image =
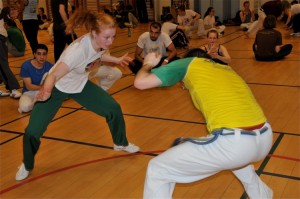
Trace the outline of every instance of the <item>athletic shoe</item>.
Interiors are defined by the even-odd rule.
[[[129,143],[128,146],[119,146],[114,144],[114,150],[119,151],[125,151],[131,153],[135,153],[139,151],[140,149],[139,147],[134,145],[134,144]]]
[[[8,92],[0,90],[0,97],[10,96],[9,95],[11,94]]]
[[[18,173],[17,171],[15,179],[18,181],[20,181],[26,179],[29,175],[30,172],[26,170],[24,163],[22,163],[19,168]]]
[[[11,97],[17,99],[21,97],[22,93],[15,89],[13,89],[10,94]]]

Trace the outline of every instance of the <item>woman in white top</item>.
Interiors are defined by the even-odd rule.
[[[223,35],[226,27],[223,25],[217,25],[216,20],[215,22],[215,17],[214,15],[215,11],[213,7],[209,7],[206,12],[203,20],[199,20],[199,23],[197,35],[200,36],[206,36],[208,31],[212,30],[213,29],[217,30],[218,34],[219,32],[219,37]]]
[[[29,123],[25,130],[23,141],[23,161],[16,175],[16,180],[22,180],[28,177],[29,173],[34,167],[34,158],[38,150],[40,143],[40,138],[66,98],[70,98],[74,100],[82,106],[101,116],[105,117],[111,133],[114,144],[113,149],[118,151],[122,150],[132,153],[139,151],[139,147],[129,143],[126,137],[125,123],[120,105],[106,92],[101,88],[88,80],[90,71],[97,67],[99,60],[111,62],[118,64],[122,66],[127,65],[132,59],[126,54],[119,58],[113,57],[105,53],[114,40],[116,33],[116,25],[112,17],[108,15],[100,15],[91,11],[76,11],[71,17],[67,25],[66,32],[69,33],[72,29],[80,26],[86,28],[89,32],[76,40],[67,47],[49,73],[45,81],[36,97],[37,102],[34,107],[31,114]]]

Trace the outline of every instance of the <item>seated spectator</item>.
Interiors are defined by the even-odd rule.
[[[246,31],[250,28],[249,27],[255,19],[254,11],[250,9],[250,3],[249,1],[245,1],[243,4],[244,9],[240,11],[239,15],[240,17],[241,23],[240,28],[245,31]]]
[[[246,33],[245,34],[246,38],[250,38],[251,37],[256,36],[257,31],[263,28],[263,24],[264,20],[267,15],[273,15],[277,18],[280,19],[278,18],[282,15],[283,7],[281,0],[272,0],[270,1],[266,1],[266,2],[262,4],[262,6],[258,8],[258,20],[254,21],[249,27]]]
[[[23,93],[19,101],[19,106],[18,110],[21,114],[23,112],[27,112],[31,111],[34,105],[35,101],[35,95],[37,94],[46,75],[53,65],[53,64],[47,61],[48,48],[46,45],[42,44],[38,44],[37,47],[36,51],[34,53],[34,59],[28,60],[23,63],[21,67],[21,70],[20,75],[23,79]]]
[[[23,56],[25,53],[26,44],[25,41],[22,31],[18,28],[16,24],[13,20],[9,19],[5,24],[8,35],[7,45],[8,49],[8,52],[14,56],[17,57]]]
[[[215,15],[214,13],[215,11],[213,7],[209,7],[206,12],[203,20],[199,20],[198,35],[199,36],[206,36],[208,31],[212,30],[210,29],[215,29],[219,33],[219,37],[223,35],[226,27],[223,25],[217,24],[216,20],[215,19]]]
[[[253,45],[253,49],[255,56],[256,60],[263,61],[274,61],[282,59],[286,56],[291,52],[293,46],[290,44],[282,45],[282,34],[278,31],[274,29],[276,26],[276,19],[274,15],[268,15],[265,19],[263,23],[263,25],[264,29],[258,31],[255,39],[255,43]]]
[[[189,39],[190,38],[191,38],[193,30],[198,29],[199,20],[201,17],[202,16],[198,13],[192,10],[186,10],[184,5],[183,5],[179,7],[177,11],[178,16],[177,17],[177,22],[182,26],[185,28],[185,32]]]
[[[157,22],[152,22],[150,26],[150,32],[146,32],[139,36],[137,44],[135,54],[135,59],[131,62],[129,64],[129,69],[135,74],[139,71],[142,66],[144,57],[149,53],[151,52],[155,52],[161,55],[161,60],[154,68],[167,64],[172,61],[178,59],[176,49],[171,39],[167,33],[161,32],[161,24]]]
[[[189,41],[184,32],[185,30],[184,26],[178,25],[174,23],[174,19],[172,13],[171,15],[170,13],[166,15],[166,22],[163,23],[161,31],[167,33],[170,37],[171,38],[173,43],[175,46],[176,47],[188,47],[188,45]]]
[[[38,9],[38,13],[37,18],[38,16],[39,29],[42,29],[43,30],[48,28],[49,27],[49,23],[48,20],[47,15],[46,15],[43,7],[41,7]]]
[[[205,51],[215,62],[226,65],[230,64],[231,60],[231,58],[225,46],[218,44],[218,37],[219,35],[217,31],[213,29],[207,32],[207,39],[208,43],[201,47],[199,48]]]

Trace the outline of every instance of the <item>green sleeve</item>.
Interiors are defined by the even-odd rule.
[[[194,58],[195,57],[188,57],[190,58],[185,58],[173,61],[166,65],[162,66],[158,68],[152,69],[151,72],[157,76],[162,82],[161,87],[171,86],[177,83],[178,82],[182,81],[185,76],[188,67],[191,62]]]

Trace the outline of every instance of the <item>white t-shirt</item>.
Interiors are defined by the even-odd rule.
[[[143,49],[142,55],[140,56],[144,57],[146,55],[151,52],[155,52],[160,54],[164,57],[165,56],[167,56],[166,48],[172,43],[172,41],[169,36],[169,35],[163,32],[161,32],[161,33],[156,41],[152,41],[150,38],[150,33],[148,32],[144,32],[139,38],[137,44],[137,46]]]
[[[204,25],[208,25],[213,26],[215,25],[215,17],[213,16],[207,15],[204,19],[203,21]]]
[[[178,25],[171,22],[164,22],[162,26],[161,31],[167,33],[165,34],[171,35],[176,29]]]
[[[177,18],[178,23],[183,25],[186,26],[190,26],[191,24],[192,19],[193,21],[193,17],[195,17],[197,13],[195,11],[191,10],[185,10],[185,14],[186,12],[185,16],[182,16],[178,15]]]
[[[2,35],[6,37],[7,37],[7,32],[4,26],[4,19],[1,19],[0,22],[0,35]],[[3,8],[3,4],[2,0],[0,0],[0,14]]]
[[[31,19],[37,20],[37,10],[38,0],[29,0],[28,3],[28,5],[24,7],[23,14],[23,20],[33,20]]]
[[[83,89],[85,85],[88,80],[88,76],[90,71],[87,71],[88,67],[95,61],[100,58],[105,51],[96,52],[92,45],[92,39],[90,34],[86,34],[76,40],[71,44],[65,50],[62,54],[57,62],[50,71],[50,73],[56,67],[58,62],[63,62],[67,65],[69,69],[69,73],[62,77],[55,85],[56,88],[61,91],[67,93],[80,93]]]

